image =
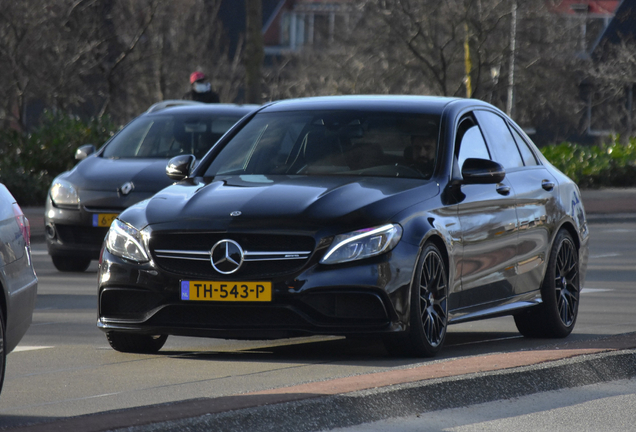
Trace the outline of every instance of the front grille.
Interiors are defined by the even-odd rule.
[[[151,253],[158,266],[165,270],[189,277],[237,278],[270,277],[292,273],[301,269],[311,255],[315,245],[314,238],[305,236],[242,234],[210,233],[153,233],[150,242]],[[218,242],[224,239],[233,240],[239,244],[245,253],[243,264],[239,270],[226,276],[216,271],[212,266],[210,259],[210,250]]]
[[[93,227],[56,224],[55,226],[57,234],[62,243],[67,244],[96,245],[101,245],[108,231],[109,227]]]

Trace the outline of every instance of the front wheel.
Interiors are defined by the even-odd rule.
[[[515,315],[515,322],[519,331],[525,336],[530,337],[564,338],[571,333],[577,320],[580,294],[578,251],[571,235],[565,230],[561,230],[557,235],[552,247],[550,257],[541,289],[542,304],[528,311]]]
[[[386,349],[391,353],[396,353],[412,355],[419,357],[432,357],[436,355],[444,343],[448,321],[448,279],[446,265],[442,255],[438,248],[430,242],[424,248],[418,261],[411,291],[410,320],[410,328],[407,335],[385,338]]]
[[[167,335],[148,335],[119,332],[107,332],[106,335],[108,341],[111,347],[116,350],[122,352],[130,353],[153,354],[159,351],[165,343],[167,339]]]

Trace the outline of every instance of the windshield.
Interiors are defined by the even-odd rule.
[[[211,163],[206,172],[206,176],[245,174],[267,175],[278,174],[334,175],[360,175],[390,177],[428,178],[432,176],[436,158],[439,126],[439,115],[400,113],[336,111],[307,111],[299,112],[260,113],[251,120],[226,146]]]
[[[123,158],[169,158],[181,154],[193,154],[200,159],[224,133],[239,120],[241,116],[226,115],[213,117],[208,114],[190,115],[164,115],[142,116],[133,121],[111,140],[103,152],[103,157],[116,159]]]

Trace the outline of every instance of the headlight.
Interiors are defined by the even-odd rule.
[[[144,235],[146,233],[141,232],[133,227],[116,219],[111,225],[110,229],[107,234],[106,241],[106,247],[109,252],[116,256],[141,263],[149,261],[149,256],[146,251]]]
[[[370,228],[339,235],[335,237],[330,248],[320,262],[323,264],[331,264],[342,263],[366,258],[374,256],[390,251],[396,246],[400,239],[402,234],[402,228],[396,224],[389,224],[383,226]]]
[[[75,188],[72,184],[67,181],[59,179],[55,179],[53,183],[50,190],[50,195],[52,200],[54,204],[59,205],[74,206],[78,206],[79,202],[78,194]]]

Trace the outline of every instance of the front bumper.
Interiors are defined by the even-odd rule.
[[[128,206],[151,196],[151,194],[139,193],[123,202],[118,202],[118,195],[110,193],[105,206],[91,200],[76,208],[62,208],[55,206],[49,196],[46,203],[45,212],[45,235],[49,255],[76,257],[89,257],[93,259],[98,259],[103,241],[110,226],[98,226],[104,224],[104,220],[100,221],[99,216],[119,214]],[[100,196],[106,194],[99,192]]]
[[[402,242],[390,253],[353,263],[326,266],[318,264],[319,257],[312,256],[303,269],[294,274],[267,279],[272,282],[272,302],[235,302],[185,301],[180,299],[180,281],[190,278],[165,271],[152,262],[141,265],[130,263],[104,251],[98,275],[98,327],[104,331],[121,331],[148,334],[159,334],[246,339],[270,339],[306,335],[359,335],[403,331],[407,329],[411,278],[418,252],[417,248]]]

